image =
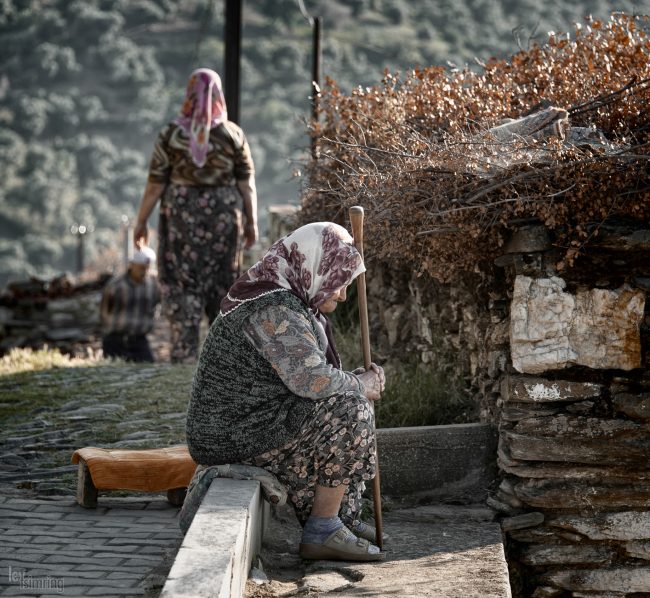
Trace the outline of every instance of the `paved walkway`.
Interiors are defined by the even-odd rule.
[[[140,386],[148,388],[167,367],[165,363],[143,367],[107,363],[96,367],[47,369],[30,373],[28,381],[20,374],[0,376],[0,419],[4,422],[0,434],[0,596],[140,596],[154,598],[159,595],[179,545],[178,509],[168,504],[163,495],[114,493],[99,493],[99,508],[91,510],[78,506],[74,498],[78,466],[70,464],[70,457],[75,449],[85,446],[100,446],[110,448],[138,448],[161,447],[183,442],[187,391],[183,379],[171,386],[166,382],[160,390],[160,399],[134,406],[127,389]],[[152,344],[158,358],[163,362],[167,354],[165,322],[158,320]],[[14,391],[28,384],[35,401],[27,393],[16,411]],[[61,388],[67,393],[65,400],[60,400]],[[51,388],[59,389],[53,401]]]
[[[158,596],[177,550],[181,537],[177,520],[178,510],[163,499],[147,495],[131,498],[104,498],[100,495],[98,509],[83,509],[72,497],[47,500],[5,495],[0,498],[0,596],[144,596],[148,598]]]

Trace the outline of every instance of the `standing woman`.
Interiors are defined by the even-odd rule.
[[[253,163],[248,143],[241,128],[227,119],[227,112],[220,77],[211,69],[201,68],[193,72],[189,80],[185,99],[179,116],[163,128],[156,141],[150,164],[147,185],[142,199],[134,232],[135,247],[146,245],[148,238],[147,221],[157,202],[161,201],[159,223],[159,277],[164,307],[171,326],[171,362],[193,362],[197,359],[200,323],[204,312],[211,323],[218,313],[220,303],[238,275],[239,240],[243,231],[244,247],[249,249],[257,238],[257,202]]]

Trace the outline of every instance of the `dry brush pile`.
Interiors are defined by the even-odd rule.
[[[573,36],[550,34],[547,44],[518,52],[509,61],[493,59],[481,66],[480,72],[432,67],[410,71],[403,79],[386,72],[382,86],[356,89],[347,96],[330,79],[321,94],[321,118],[311,131],[318,139],[318,155],[308,166],[308,180],[303,197],[302,221],[344,220],[348,206],[359,204],[367,208],[366,236],[370,252],[381,262],[397,264],[404,260],[441,281],[449,281],[461,271],[472,271],[480,261],[498,256],[509,228],[531,220],[541,221],[552,230],[564,257],[557,262],[559,271],[580,255],[605,220],[618,217],[650,222],[650,59],[649,18],[616,14],[607,22],[589,21],[586,26],[576,26]],[[488,131],[508,119],[517,119],[548,106],[564,109],[571,127],[590,127],[602,132],[604,144],[568,144],[560,127],[557,137],[518,136],[504,140]]]

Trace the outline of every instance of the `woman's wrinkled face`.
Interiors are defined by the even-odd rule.
[[[346,300],[347,296],[347,285],[342,287],[336,291],[323,302],[318,308],[320,312],[325,313],[332,313],[336,309],[338,302],[342,302]]]

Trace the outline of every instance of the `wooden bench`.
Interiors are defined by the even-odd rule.
[[[72,464],[78,464],[77,501],[81,506],[88,508],[96,508],[99,491],[118,490],[127,490],[147,492],[158,492],[167,491],[167,499],[173,506],[181,506],[185,497],[187,487],[194,473],[196,466],[185,445],[164,448],[143,450],[116,450],[88,447],[76,450],[72,456]]]

